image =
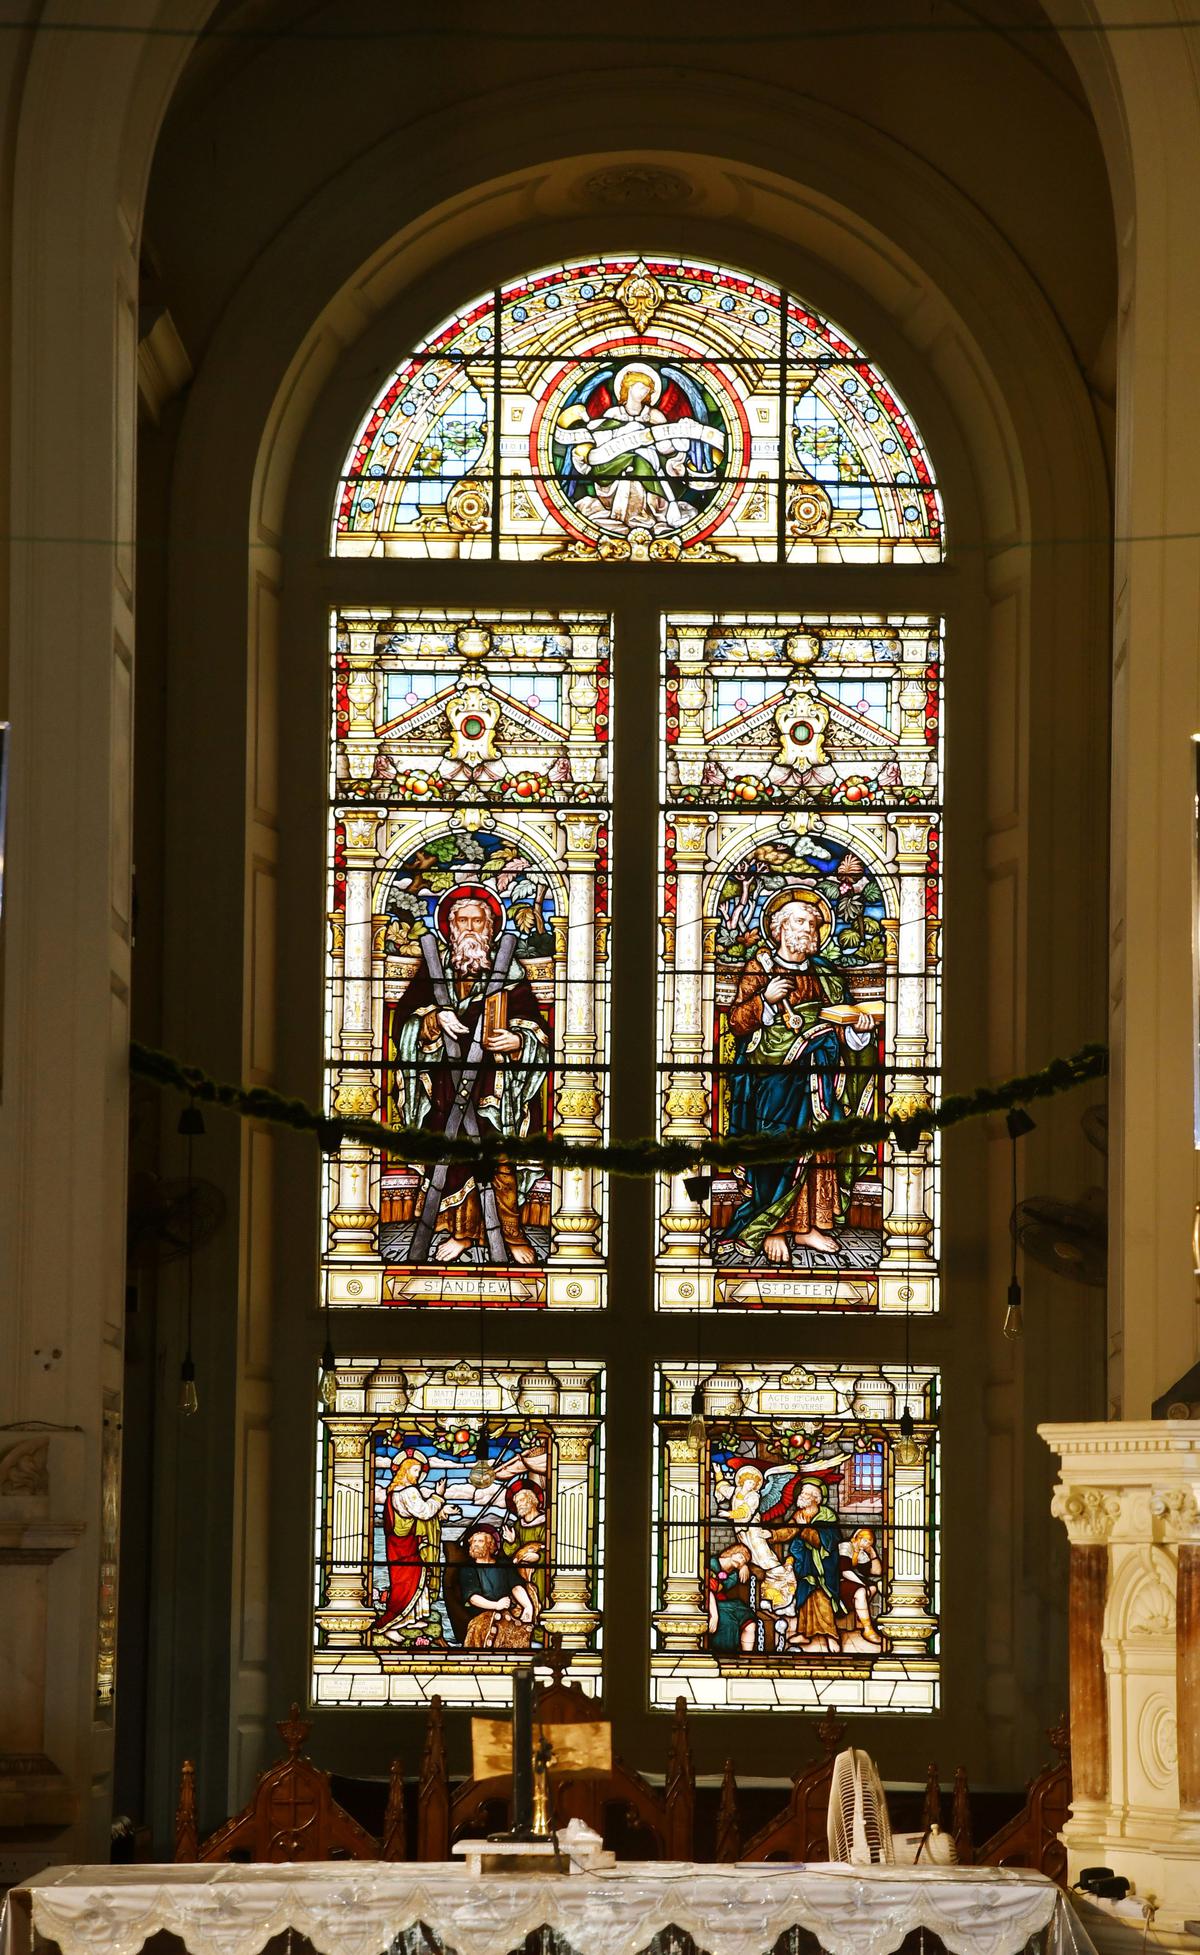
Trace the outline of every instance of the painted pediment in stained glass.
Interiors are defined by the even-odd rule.
[[[778,288],[744,273],[695,260],[629,254],[575,261],[518,278],[471,303],[421,342],[393,373],[358,429],[338,486],[331,545],[336,555],[594,561],[936,561],[943,552],[942,510],[929,456],[912,419],[875,363],[839,327]]]

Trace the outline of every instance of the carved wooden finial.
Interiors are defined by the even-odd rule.
[[[942,1819],[942,1805],[941,1790],[937,1763],[930,1763],[928,1768],[923,1807],[923,1828],[927,1830],[934,1826],[941,1827]]]
[[[299,1754],[300,1748],[310,1733],[311,1723],[301,1719],[298,1703],[292,1702],[288,1719],[279,1722],[276,1727],[287,1748],[289,1757],[294,1758]]]
[[[407,1846],[403,1767],[400,1758],[391,1761],[389,1784],[389,1794],[385,1814],[382,1838],[382,1860],[387,1861],[404,1861],[407,1857]]]
[[[664,1807],[666,1816],[667,1850],[669,1857],[680,1860],[690,1859],[694,1832],[695,1775],[691,1753],[686,1699],[680,1695],[676,1700],[666,1774]]]
[[[972,1865],[974,1860],[974,1846],[971,1819],[968,1782],[965,1768],[960,1764],[956,1770],[954,1782],[952,1829],[959,1864]]]
[[[546,1651],[540,1660],[552,1673],[552,1687],[556,1688],[562,1685],[564,1677],[570,1668],[571,1654],[562,1649],[560,1637],[555,1636],[552,1640],[548,1640]]]
[[[1069,1760],[1071,1746],[1070,1725],[1069,1716],[1064,1713],[1055,1725],[1047,1731],[1047,1735],[1061,1762]]]
[[[726,1863],[737,1862],[741,1849],[741,1834],[737,1798],[737,1787],[732,1758],[726,1758],[723,1771],[716,1834],[716,1861]]]
[[[429,1703],[427,1730],[418,1783],[417,1858],[423,1861],[439,1861],[449,1858],[450,1836],[450,1794],[441,1695],[433,1694]]]
[[[847,1733],[847,1726],[830,1711],[813,1727],[821,1750],[827,1758],[831,1757],[843,1746]]]
[[[175,1863],[190,1864],[197,1860],[199,1847],[195,1793],[195,1769],[192,1761],[184,1760],[181,1771],[179,1797],[175,1818]]]

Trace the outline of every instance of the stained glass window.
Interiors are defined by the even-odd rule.
[[[940,1031],[941,659],[939,621],[916,616],[713,616],[668,618],[663,647],[660,1042],[662,1131],[671,1138],[760,1136],[821,1120],[898,1113],[928,1104],[937,1075]],[[660,1308],[927,1312],[937,1306],[937,1145],[927,1137],[906,1154],[889,1142],[839,1154],[716,1171],[701,1203],[682,1174],[663,1188],[659,1205],[658,1290]]]
[[[328,883],[327,1033],[330,1113],[463,1136],[548,1134],[593,1141],[605,1132],[609,873],[609,631],[603,616],[343,609],[332,625],[333,748]],[[604,1179],[585,1168],[564,1173],[504,1164],[487,1183],[460,1166],[422,1167],[348,1141],[328,1162],[325,1213],[324,1292],[332,1305],[598,1307],[604,1300]]]
[[[448,1705],[507,1704],[515,1655],[555,1645],[570,1656],[570,1677],[590,1690],[598,1687],[603,1599],[598,1545],[603,1516],[603,1371],[595,1363],[483,1362],[346,1358],[324,1379],[319,1414],[313,1698],[318,1705],[398,1705],[419,1703],[436,1691]]]
[[[682,1693],[695,1710],[841,1709],[858,1713],[935,1710],[939,1703],[937,1373],[928,1367],[756,1363],[662,1364],[656,1374],[656,1479],[651,1702],[666,1708]],[[692,1417],[698,1387],[704,1420]]]
[[[481,296],[432,331],[392,374],[365,417],[343,466],[331,542],[336,555],[596,561],[928,562],[940,559],[943,540],[942,508],[926,449],[893,387],[843,329],[768,282],[713,264],[667,256],[623,254],[542,269]]]

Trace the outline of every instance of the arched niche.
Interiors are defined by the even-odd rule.
[[[174,828],[166,953],[169,1045],[190,1038],[219,1066],[317,1096],[324,616],[335,591],[326,528],[331,479],[366,401],[402,352],[466,296],[524,267],[662,235],[661,182],[687,187],[670,227],[696,254],[752,267],[847,324],[900,389],[936,455],[955,541],[937,594],[911,577],[896,604],[945,611],[954,649],[950,676],[953,929],[978,959],[987,1008],[976,985],[948,994],[947,1057],[955,1081],[1005,1073],[1097,1030],[1102,839],[1106,493],[1101,448],[1084,388],[1054,316],[994,228],[945,179],[849,117],[813,106],[803,183],[777,167],[792,145],[787,99],[769,90],[744,96],[748,134],[737,155],[697,155],[692,130],[674,129],[656,75],[645,73],[620,101],[567,78],[535,131],[518,116],[519,95],[503,91],[474,105],[469,156],[437,126],[380,143],[373,172],[331,181],[303,204],[243,278],[210,342],[183,418],[172,497],[170,771],[182,806],[203,791],[212,813],[205,839]],[[242,1666],[232,1688],[230,1781],[240,1786],[256,1757],[268,1703],[306,1663],[301,1580],[262,1486],[281,1425],[309,1396],[308,1358],[284,1318],[311,1294],[316,1188],[311,1161],[254,1132],[222,1139],[228,1180],[241,1183],[241,1254],[210,1274],[240,1310],[215,1344],[241,1366],[227,1446],[240,1463],[230,1497],[229,1585],[196,1602],[211,1647],[225,1643],[247,1569],[281,1626]],[[975,1195],[960,1204],[956,1256],[961,1307],[988,1321],[990,1341],[946,1414],[948,1437],[980,1433],[988,1397],[1011,1392],[1011,1363],[985,1313],[1000,1284],[1007,1170],[977,1131],[964,1137],[946,1186],[988,1190],[986,1226]],[[1013,1774],[1038,1722],[1016,1624],[990,1645],[989,1720],[967,1656],[947,1685],[949,1728]],[[1014,1524],[989,1534],[983,1553],[996,1581],[1008,1581],[1013,1541],[1043,1528],[1042,1472],[1003,1418],[986,1444],[988,1497]],[[250,580],[213,574],[189,544],[215,508],[245,518]],[[240,994],[203,992],[194,979],[197,933],[220,938],[241,973]],[[570,569],[540,566],[537,603],[599,603]],[[330,1738],[382,1756],[383,1732],[330,1712]],[[985,1583],[962,1594],[962,1652],[983,1637]],[[969,1531],[973,1496],[962,1479],[946,1486],[947,1528]],[[769,600],[792,609],[826,601],[799,572]],[[616,210],[594,186],[633,173],[643,186]],[[1075,1115],[1053,1110],[1040,1131],[1071,1153]],[[1028,536],[1095,536],[1096,548],[1028,550]],[[529,602],[529,573],[500,566],[496,588]],[[630,1031],[630,1071],[653,1065],[649,1031]],[[1049,1554],[1036,1606],[1048,1625],[1058,1608]],[[1082,784],[1049,824],[1055,770]],[[1068,1309],[1045,1335],[1068,1344],[1083,1315]],[[383,601],[376,565],[365,565],[357,600]],[[213,852],[243,870],[214,883],[203,871]],[[899,1771],[908,1740],[881,1730],[881,1742]],[[174,1606],[194,1626],[182,1584]],[[1057,1368],[1049,1348],[1033,1375]]]

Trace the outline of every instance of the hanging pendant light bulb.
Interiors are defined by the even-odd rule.
[[[1010,1220],[1011,1254],[1010,1282],[1008,1287],[1006,1312],[1002,1328],[1003,1336],[1011,1342],[1021,1339],[1024,1335],[1022,1292],[1018,1274],[1018,1179],[1017,1142],[1034,1130],[1035,1123],[1023,1108],[1013,1107],[1006,1113],[1006,1125],[1011,1145],[1011,1213]]]
[[[915,1424],[911,1410],[906,1403],[899,1420],[899,1437],[895,1450],[895,1456],[898,1464],[908,1467],[918,1464],[921,1457],[921,1447],[915,1436]]]
[[[704,1410],[704,1390],[702,1382],[696,1386],[691,1398],[691,1414],[687,1430],[687,1438],[689,1446],[698,1453],[703,1449],[707,1435],[707,1426]]]
[[[195,1182],[193,1160],[193,1144],[196,1136],[203,1136],[206,1130],[202,1115],[193,1098],[181,1111],[177,1131],[186,1141],[187,1191],[186,1314],[186,1341],[185,1354],[181,1363],[178,1408],[183,1416],[193,1416],[198,1412],[199,1404],[195,1381],[196,1371],[192,1348],[194,1300],[194,1270]]]
[[[486,1419],[480,1427],[476,1442],[475,1453],[475,1460],[468,1474],[469,1484],[476,1489],[486,1489],[494,1485],[497,1477],[489,1456],[489,1434]]]
[[[1007,1307],[1003,1325],[1003,1336],[1012,1342],[1022,1338],[1024,1333],[1023,1318],[1022,1293],[1020,1284],[1015,1277],[1008,1286]]]
[[[195,1365],[189,1348],[181,1364],[178,1408],[181,1414],[188,1416],[196,1414],[199,1408],[199,1404],[195,1381]]]

